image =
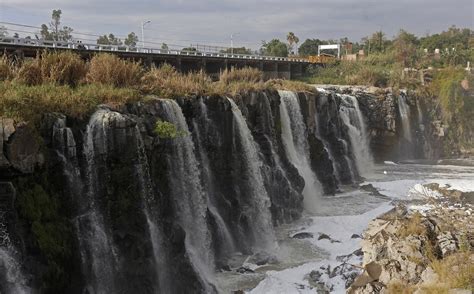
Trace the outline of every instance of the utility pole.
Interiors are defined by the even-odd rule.
[[[142,37],[142,48],[145,48],[145,42],[144,29],[145,25],[151,23],[151,21],[149,20],[147,21],[142,21],[141,27]]]
[[[233,39],[234,35],[238,35],[240,33],[233,33],[230,35],[231,41],[231,54],[233,54],[234,48],[233,43]]]

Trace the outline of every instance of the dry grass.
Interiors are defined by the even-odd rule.
[[[219,80],[221,83],[228,84],[239,82],[258,83],[263,81],[263,72],[255,68],[245,67],[241,69],[232,68],[229,70],[224,70],[220,75]]]
[[[141,78],[143,75],[143,69],[140,63],[131,61],[123,60],[112,54],[98,54],[93,57],[90,62],[86,78],[86,82],[94,84],[94,83],[118,87],[137,87],[140,83]]]
[[[40,65],[42,79],[44,83],[52,83],[62,85],[67,85],[76,86],[84,79],[87,71],[87,67],[84,61],[80,57],[79,55],[68,51],[63,52],[44,52],[41,54],[41,58],[37,59]]]
[[[419,236],[426,235],[427,233],[425,225],[422,222],[422,215],[418,212],[416,212],[409,218],[404,221],[405,225],[401,227],[397,233],[400,237],[405,238],[411,235]]]
[[[306,92],[315,93],[316,91],[315,87],[309,85],[305,83],[298,81],[294,81],[278,79],[279,80],[271,80],[267,81],[267,87],[270,87],[279,90],[285,90],[297,92]]]
[[[392,281],[394,282],[390,282],[387,286],[387,293],[390,294],[412,294],[415,292],[415,288],[412,286],[406,284],[399,281]]]
[[[62,85],[67,85],[76,86],[84,80],[87,69],[87,65],[77,54],[70,52],[44,52],[33,60],[24,62],[18,69],[16,76],[16,81],[28,85],[39,85],[43,83]]]
[[[438,274],[440,283],[446,285],[451,288],[457,288],[474,290],[474,254],[471,252],[458,252],[440,260],[433,261],[431,265],[434,271]]]
[[[184,97],[192,95],[205,95],[208,91],[212,82],[208,76],[202,72],[193,73],[189,73],[185,75],[179,73],[175,68],[166,63],[158,68],[154,67],[149,71],[145,73],[141,80],[141,89],[144,93],[156,95],[165,98],[169,98]]]
[[[12,82],[0,82],[0,108],[2,111],[1,115],[13,118],[19,121],[27,120],[37,122],[45,112],[60,112],[72,117],[81,118],[93,111],[99,104],[108,103],[114,103],[123,104],[129,102],[137,101],[140,97],[140,93],[137,90],[114,88],[110,86],[87,85],[74,88],[67,86],[62,86],[51,84],[43,84],[36,86],[27,86]]]
[[[41,68],[39,58],[32,60],[28,60],[23,63],[21,67],[18,68],[16,76],[14,80],[21,84],[32,86],[43,84],[43,80],[41,72]]]
[[[263,73],[254,68],[232,69],[222,73],[219,81],[214,82],[203,71],[184,74],[180,73],[170,65],[165,64],[160,67],[145,71],[139,63],[123,60],[111,54],[100,54],[93,57],[89,63],[84,62],[78,55],[70,52],[43,52],[34,59],[25,61],[17,68],[5,57],[0,58],[0,115],[7,116],[21,120],[38,120],[44,112],[60,112],[73,117],[82,117],[91,111],[98,105],[104,103],[114,103],[121,104],[138,100],[139,98],[150,94],[165,98],[171,98],[216,95],[233,97],[256,91],[273,90],[281,89],[295,91],[314,91],[313,88],[302,83],[283,80],[263,81]]]
[[[15,68],[12,62],[12,61],[9,60],[6,55],[2,55],[0,58],[0,81],[2,81],[9,80],[13,78],[15,74]]]

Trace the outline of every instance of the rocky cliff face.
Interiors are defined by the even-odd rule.
[[[0,119],[0,220],[0,284],[0,291],[8,293],[33,290],[55,293],[172,292],[176,293],[217,292],[212,272],[217,268],[229,269],[228,260],[238,252],[246,255],[271,253],[275,239],[272,227],[298,219],[303,211],[303,190],[306,184],[298,168],[291,163],[282,139],[281,98],[276,91],[249,93],[230,100],[224,97],[197,97],[175,100],[154,99],[123,106],[101,105],[95,113],[83,120],[67,117],[61,114],[45,114],[39,125],[19,123],[7,118]],[[318,93],[298,93],[298,99],[307,141],[309,164],[326,194],[335,194],[339,185],[356,183],[360,178],[360,168],[357,164],[353,143],[354,128],[361,130],[365,124],[355,122],[353,117],[341,118],[342,108],[353,108],[341,95],[348,92],[327,89]],[[358,99],[374,153],[379,160],[396,158],[398,145],[402,134],[397,102],[388,93],[384,98],[358,90],[349,90]],[[154,129],[158,121],[166,121],[176,128],[171,136],[162,136]]]

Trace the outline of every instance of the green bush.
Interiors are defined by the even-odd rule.
[[[176,126],[172,123],[166,121],[162,121],[160,120],[156,122],[155,127],[155,133],[157,134],[159,138],[164,139],[174,139],[178,137],[182,137],[187,135],[187,133],[186,132],[182,130],[178,130]]]

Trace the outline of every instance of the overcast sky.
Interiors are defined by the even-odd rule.
[[[36,26],[49,21],[52,9],[62,9],[63,25],[67,25],[79,32],[99,34],[112,33],[121,36],[133,31],[140,35],[141,20],[151,20],[145,31],[145,39],[155,42],[164,42],[171,44],[211,43],[223,46],[230,46],[230,34],[235,34],[234,45],[258,48],[263,40],[278,38],[285,40],[286,32],[293,31],[303,42],[306,38],[335,39],[347,37],[355,42],[377,30],[383,30],[390,38],[402,28],[419,35],[439,32],[453,25],[474,29],[474,0],[432,0],[428,1],[416,0],[318,0],[262,0],[258,1],[244,0],[63,0],[0,0],[0,21],[26,24]]]

